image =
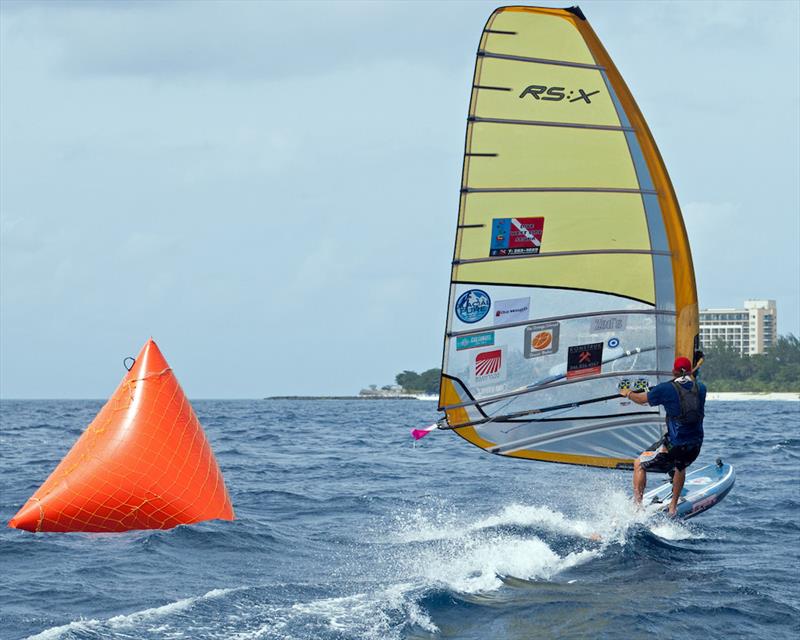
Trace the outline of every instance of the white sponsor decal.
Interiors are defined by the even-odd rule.
[[[475,354],[472,361],[471,374],[472,382],[476,385],[482,385],[495,384],[505,380],[507,372],[505,346],[500,346],[490,349],[481,351]]]
[[[530,297],[525,298],[521,298],[501,300],[496,300],[493,312],[495,325],[504,324],[521,321],[525,321],[529,319],[530,303]]]
[[[591,333],[597,333],[613,331],[616,332],[625,330],[627,326],[627,316],[603,316],[591,318]]]

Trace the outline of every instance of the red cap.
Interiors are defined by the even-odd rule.
[[[678,371],[682,370],[689,373],[692,369],[692,365],[689,359],[685,357],[677,357],[674,362],[673,369]]]

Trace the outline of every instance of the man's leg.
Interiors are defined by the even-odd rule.
[[[669,515],[675,515],[679,499],[685,482],[686,470],[684,469],[679,470],[675,468],[675,470],[672,482],[673,487],[672,490],[672,497],[669,508]]]
[[[634,501],[637,505],[641,504],[644,491],[646,484],[646,471],[642,467],[639,459],[637,458],[634,462],[633,487]]]

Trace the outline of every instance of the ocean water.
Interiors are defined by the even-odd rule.
[[[413,447],[407,430],[436,419],[435,403],[418,401],[259,401],[198,401],[193,403],[223,470],[237,515],[236,522],[209,522],[167,531],[140,531],[121,534],[34,534],[5,528],[0,535],[0,637],[50,639],[385,639],[678,638],[791,638],[800,628],[800,404],[788,402],[708,402],[705,444],[698,465],[722,457],[737,466],[737,484],[725,501],[685,525],[636,515],[629,506],[630,473],[504,459],[485,454],[451,433],[436,432]],[[47,476],[101,406],[100,401],[2,401],[0,430],[1,518],[6,522]]]

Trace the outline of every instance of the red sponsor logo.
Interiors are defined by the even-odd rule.
[[[538,254],[541,246],[543,233],[544,217],[516,217],[514,218],[497,218],[493,219],[490,253],[491,256],[503,256],[523,254]]]
[[[476,378],[480,378],[496,374],[500,371],[502,364],[502,351],[499,349],[481,353],[476,356],[475,363],[475,372]]]
[[[534,249],[538,252],[541,242],[543,231],[544,217],[535,217],[533,218],[512,218],[508,246],[509,250],[520,249]]]

